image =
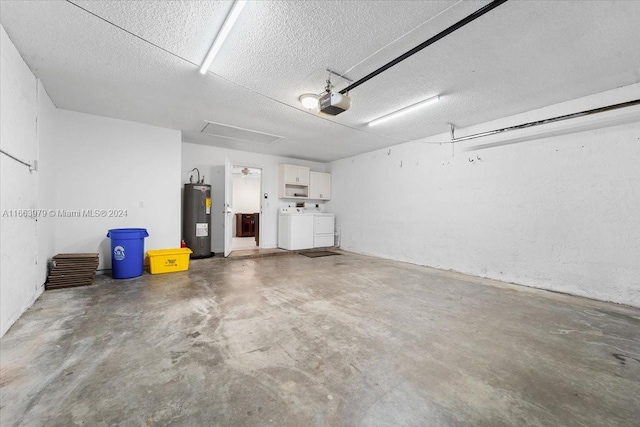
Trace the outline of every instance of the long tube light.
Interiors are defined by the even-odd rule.
[[[439,95],[424,100],[403,108],[388,114],[375,119],[368,123],[369,126],[374,126],[414,111],[425,106],[438,102],[440,98]]]
[[[247,2],[247,0],[236,0],[227,16],[223,25],[210,48],[200,68],[200,74],[206,74],[213,60],[217,54],[239,16]]]

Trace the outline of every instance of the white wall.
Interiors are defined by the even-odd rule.
[[[56,164],[55,160],[56,150],[54,134],[56,114],[56,108],[48,96],[42,84],[38,80],[38,118],[37,122],[38,144],[38,188],[37,199],[38,208],[46,210],[56,206]],[[55,254],[55,232],[56,218],[48,215],[38,217],[37,226],[38,258],[37,283],[41,285],[45,283],[48,275],[48,266],[50,258]]]
[[[29,172],[29,168],[0,153],[0,292],[0,336],[4,334],[9,328],[43,291],[51,256],[64,252],[99,252],[101,268],[110,268],[110,248],[106,233],[109,228],[145,227],[151,235],[146,241],[146,249],[178,247],[180,240],[180,177],[181,135],[179,131],[56,109],[41,84],[30,71],[4,30],[1,26],[0,145],[3,150],[29,163],[38,160],[38,170]],[[60,211],[75,211],[85,209],[123,210],[127,217],[60,217]],[[36,210],[49,213],[28,218],[23,216],[27,210]]]
[[[37,208],[37,172],[30,172],[29,168],[0,153],[0,209],[2,213],[0,220],[0,331],[2,335],[43,290],[37,282],[36,270],[37,252],[36,223],[34,218],[16,217],[24,210]],[[0,147],[5,151],[29,163],[37,159],[37,81],[24,62],[3,28],[1,28],[0,104]]]
[[[261,183],[260,176],[249,176],[244,177],[236,176],[233,177],[233,203],[232,207],[234,212],[239,213],[253,213],[260,212],[261,198]]]
[[[332,199],[326,207],[336,214],[343,249],[542,288],[640,307],[640,109],[634,108],[537,128],[502,136],[456,144],[454,157],[451,144],[409,143],[330,163],[334,185]],[[640,84],[474,127],[467,132],[483,131],[640,98]],[[448,141],[450,136],[444,133],[428,141]],[[544,138],[533,136],[534,132],[547,134]]]
[[[212,250],[217,253],[224,251],[224,220],[222,212],[224,205],[224,180],[225,158],[232,164],[262,168],[263,192],[268,193],[268,199],[262,199],[261,229],[261,248],[272,248],[277,247],[277,225],[279,201],[277,188],[278,182],[278,164],[287,163],[310,167],[313,171],[325,171],[326,164],[322,163],[299,160],[256,153],[233,150],[217,147],[186,143],[182,143],[182,183],[187,183],[190,170],[196,167],[205,175],[205,183],[212,185]]]
[[[37,281],[37,248],[36,223],[35,218],[15,217],[28,210],[37,208],[37,172],[31,172],[28,167],[0,153],[0,210],[2,214],[0,221],[0,335],[4,334],[17,319],[33,302],[43,290],[42,283]],[[28,163],[33,163],[37,158],[37,81],[24,62],[3,28],[0,27],[1,64],[0,69],[0,146],[2,150]]]
[[[55,186],[51,189],[55,194],[55,209],[64,211],[87,210],[125,211],[127,216],[85,217],[57,217],[55,229],[55,252],[97,252],[101,255],[99,269],[109,269],[111,264],[110,242],[106,235],[108,230],[114,228],[146,228],[150,235],[145,241],[145,250],[179,247],[181,231],[180,222],[180,177],[181,135],[179,131],[59,109],[55,121]]]

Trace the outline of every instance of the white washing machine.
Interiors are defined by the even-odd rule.
[[[331,213],[317,213],[314,214],[313,248],[326,247],[334,246],[335,215]]]
[[[305,211],[303,208],[280,208],[278,222],[278,247],[283,249],[292,250],[310,249],[314,247],[314,213]]]

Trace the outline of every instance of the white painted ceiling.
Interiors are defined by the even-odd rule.
[[[40,79],[54,103],[61,108],[183,130],[183,141],[318,161],[329,161],[449,131],[449,122],[460,128],[639,82],[640,78],[640,1],[510,1],[351,91],[352,109],[337,116],[326,116],[304,110],[298,101],[299,94],[323,91],[328,68],[357,80],[488,3],[488,1],[249,1],[206,76],[197,71],[232,3],[225,1],[72,1],[1,1],[0,21],[35,75]],[[240,141],[201,133],[205,120],[284,137],[270,144]],[[436,94],[442,95],[440,104],[370,129],[367,121]],[[335,78],[337,91],[347,84]]]

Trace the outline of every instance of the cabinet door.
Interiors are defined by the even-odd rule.
[[[310,199],[323,200],[329,200],[331,197],[331,175],[327,173],[313,172],[313,170],[310,174],[309,197]]]
[[[320,199],[327,200],[331,199],[331,175],[327,173],[321,173],[320,176],[321,185],[320,186]]]
[[[242,214],[241,216],[242,230],[241,237],[253,237],[255,234],[255,220],[253,214]]]
[[[293,165],[283,165],[284,172],[284,182],[287,183],[299,185],[309,185],[309,175],[310,169],[306,167]]]
[[[311,171],[310,174],[309,197],[311,199],[321,199],[320,195],[321,193],[321,173]]]
[[[298,166],[300,167],[296,167],[297,171],[296,173],[297,177],[297,181],[296,182],[301,185],[309,185],[310,177],[310,169],[306,167],[302,167]]]
[[[287,183],[297,183],[298,179],[298,168],[297,166],[289,165],[284,165],[284,182]]]

